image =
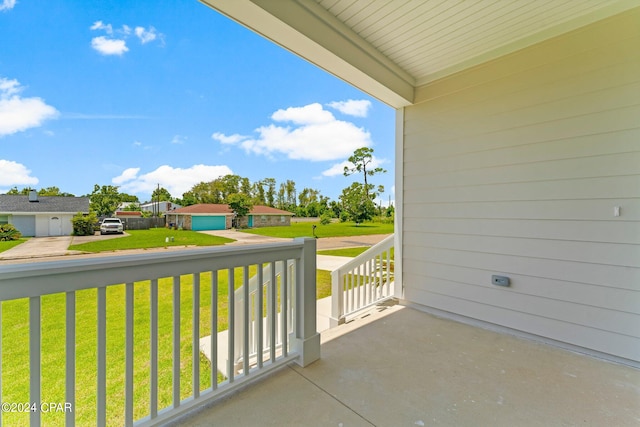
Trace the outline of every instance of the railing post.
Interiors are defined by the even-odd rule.
[[[305,367],[320,358],[320,335],[317,331],[316,318],[316,240],[312,238],[302,238],[295,241],[302,241],[303,247],[301,258],[297,261],[296,272],[295,295],[295,318],[293,336],[291,342],[292,347],[300,355],[297,361],[300,366]]]
[[[344,311],[344,277],[340,269],[338,269],[331,272],[332,290],[330,326],[332,328],[345,322]]]

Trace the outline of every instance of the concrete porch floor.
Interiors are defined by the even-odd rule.
[[[363,317],[322,333],[322,359],[305,369],[292,365],[212,406],[202,409],[177,423],[182,426],[434,426],[635,426],[640,425],[640,371],[536,342],[443,319],[409,308],[396,305],[376,308]]]

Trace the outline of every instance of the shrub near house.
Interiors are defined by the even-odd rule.
[[[11,224],[0,224],[0,241],[4,241],[17,240],[21,238],[21,233]]]

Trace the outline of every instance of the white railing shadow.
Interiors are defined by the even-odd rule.
[[[394,236],[391,235],[332,272],[332,299],[330,325],[334,327],[345,322],[348,316],[354,315],[360,311],[383,301],[394,297],[394,266],[392,254],[392,249],[394,245]]]
[[[2,266],[0,270],[0,338],[7,319],[2,317],[2,306],[22,299],[28,307],[28,366],[11,367],[12,361],[1,358],[3,353],[18,344],[0,340],[0,401],[6,401],[1,391],[16,378],[9,375],[28,373],[28,395],[18,397],[25,402],[53,402],[43,391],[43,321],[43,307],[49,302],[42,299],[57,295],[63,303],[62,325],[55,330],[64,330],[64,351],[57,355],[46,354],[47,359],[65,367],[63,377],[54,380],[64,391],[65,402],[73,409],[62,415],[66,426],[76,426],[77,402],[79,396],[94,395],[96,406],[89,411],[94,418],[88,422],[92,425],[103,426],[116,424],[150,426],[168,422],[195,408],[219,398],[292,361],[304,366],[320,358],[320,337],[316,330],[315,276],[316,272],[315,239],[297,239],[291,242],[254,246],[218,247],[157,254],[128,255]],[[200,325],[204,323],[211,332],[209,345],[217,353],[217,332],[219,328],[219,277],[225,277],[228,282],[228,335],[226,375],[221,379],[218,373],[217,358],[212,356],[210,386],[204,390],[201,386]],[[124,364],[116,376],[124,378],[124,390],[118,392],[120,398],[124,392],[122,413],[113,414],[107,410],[114,379],[106,373],[114,368],[106,349],[113,338],[110,312],[124,312]],[[84,327],[95,329],[95,386],[85,390],[77,388],[77,380],[80,374],[76,356],[79,336],[84,336]],[[258,273],[272,277],[262,301],[268,308],[262,313],[251,309],[249,269],[257,269]],[[94,290],[93,306],[95,323],[78,329],[78,319],[87,308],[80,304],[79,291]],[[190,296],[191,331],[187,340],[190,345],[189,357],[184,357],[184,320],[182,314],[181,290]],[[171,324],[170,366],[161,361],[162,345],[159,341],[159,332],[165,332],[161,324]],[[52,415],[37,410],[26,414],[19,423],[37,426],[50,422]],[[138,340],[148,342],[149,356],[140,364],[134,364],[134,349]],[[181,368],[186,359],[191,359],[192,369],[190,383],[186,385]],[[170,376],[170,403],[163,407],[159,394],[166,393],[167,382],[159,379]],[[242,279],[242,298],[236,303],[235,278],[238,274]],[[134,382],[134,376],[144,370],[150,381],[144,384]],[[279,280],[274,279],[278,265],[287,265]],[[159,311],[159,301],[171,306],[171,313]],[[147,300],[142,310],[135,294],[143,294]],[[201,301],[201,289],[211,294],[209,301]],[[252,363],[245,355],[266,354]],[[210,315],[201,319],[202,306],[208,306]],[[122,290],[120,299],[106,298]],[[256,304],[260,304],[262,293],[256,291]],[[278,337],[275,345],[271,345],[271,337]],[[265,321],[255,321],[263,313]],[[171,315],[170,323],[164,319]]]

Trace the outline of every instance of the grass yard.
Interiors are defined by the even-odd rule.
[[[76,425],[94,425],[96,413],[96,393],[97,291],[93,289],[76,292],[76,405],[73,409],[76,414]],[[29,394],[29,378],[27,374],[29,363],[29,304],[27,299],[2,302],[2,396],[4,402],[27,402]],[[124,425],[125,307],[125,285],[115,285],[107,288],[107,425]],[[65,294],[57,294],[42,298],[42,402],[64,402],[65,348]],[[134,283],[134,418],[147,416],[150,385],[149,365],[150,343],[149,332],[150,300],[149,281]],[[158,348],[159,383],[158,408],[170,405],[172,396],[172,356],[173,288],[171,278],[158,280],[158,311],[159,315]],[[185,398],[192,393],[193,385],[191,380],[192,366],[191,348],[193,276],[187,275],[180,279],[180,337],[181,344],[180,371],[181,397]],[[200,315],[200,337],[211,335],[209,321],[211,313],[211,273],[202,273],[199,307]],[[218,272],[218,332],[228,328],[228,301],[229,283],[227,270]],[[331,272],[317,270],[318,299],[331,294]],[[211,363],[200,355],[200,390],[210,387]],[[4,413],[2,421],[4,425],[28,425],[28,413]],[[42,413],[43,426],[64,426],[64,413]],[[243,270],[237,267],[234,272],[234,283],[236,290],[243,281]],[[255,275],[255,265],[249,271],[250,276]]]
[[[100,240],[93,242],[74,245],[70,245],[69,249],[90,252],[101,252],[131,249],[142,249],[175,246],[206,246],[223,245],[234,241],[233,239],[229,239],[186,230],[171,230],[163,228],[157,228],[146,230],[127,230],[128,236],[110,239]],[[173,237],[173,241],[166,242],[167,237]]]
[[[303,222],[299,223],[293,223],[289,226],[270,227],[266,227],[243,230],[242,231],[248,233],[274,237],[288,238],[303,237],[313,237],[313,225],[316,225],[315,234],[318,238],[327,237],[356,236],[360,235],[383,234],[390,234],[394,232],[393,224],[374,223],[356,224],[352,222],[336,223],[331,223],[327,225],[323,225],[318,222]]]
[[[348,257],[355,257],[366,251],[370,247],[355,247],[349,248],[336,249],[317,251],[318,256],[319,255],[343,256]],[[394,260],[394,249],[392,246],[390,257]]]
[[[19,245],[27,241],[27,239],[25,238],[20,238],[22,239],[7,241],[0,241],[0,253],[7,250]]]

